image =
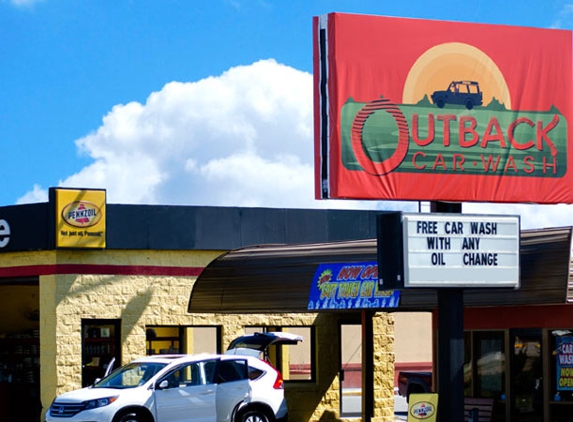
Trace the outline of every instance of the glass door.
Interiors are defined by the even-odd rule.
[[[362,353],[361,324],[346,324],[344,323],[340,325],[340,354],[341,358],[340,379],[341,416],[361,416],[362,412]]]
[[[474,391],[475,397],[493,398],[497,400],[503,400],[505,396],[506,380],[505,352],[504,331],[492,331],[490,332],[474,332],[474,348],[475,368]]]
[[[511,332],[510,343],[511,375],[512,389],[512,408],[513,410],[512,421],[519,422],[543,422],[543,398],[542,375],[542,354],[541,350],[542,338],[541,330],[515,330]]]
[[[465,335],[465,356],[464,375],[465,397],[490,398],[494,400],[492,421],[505,421],[507,389],[507,378],[508,363],[506,357],[506,351],[507,331],[472,331],[470,336]],[[468,341],[471,347],[468,348]]]

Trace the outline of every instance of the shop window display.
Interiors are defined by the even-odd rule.
[[[28,330],[8,333],[4,332],[0,333],[0,421],[39,421],[41,407],[39,395],[40,397],[39,329]]]
[[[91,385],[99,378],[103,378],[106,374],[114,368],[119,366],[121,362],[120,331],[120,320],[95,320],[83,319],[82,324],[82,385],[87,386]]]

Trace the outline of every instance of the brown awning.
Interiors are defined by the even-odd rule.
[[[364,240],[294,245],[261,245],[237,249],[222,255],[209,264],[195,282],[192,290],[188,308],[189,312],[241,313],[308,312],[307,305],[312,279],[318,265],[323,263],[344,262],[364,262],[377,260],[377,239]],[[488,288],[464,290],[464,306],[493,306],[567,303],[571,255],[571,227],[521,231],[521,288],[517,290]],[[402,293],[398,311],[431,310],[437,306],[437,292],[432,289],[404,289]]]

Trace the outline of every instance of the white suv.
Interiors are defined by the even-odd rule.
[[[46,415],[46,422],[176,422],[181,421],[204,422],[273,422],[287,419],[287,408],[284,396],[282,375],[268,363],[254,355],[264,351],[271,344],[296,344],[302,337],[287,333],[257,333],[235,340],[225,355],[159,355],[138,359],[116,370],[92,386],[60,395],[53,401]]]

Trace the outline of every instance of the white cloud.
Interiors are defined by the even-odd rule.
[[[573,4],[569,3],[565,3],[559,11],[556,18],[550,27],[554,29],[559,29],[565,27],[570,27],[573,16]]]
[[[40,185],[35,184],[32,190],[26,193],[25,195],[18,199],[17,203],[20,204],[27,203],[48,202],[48,194],[47,190],[42,189]]]
[[[237,206],[257,206],[281,208],[328,208],[389,209],[413,212],[418,210],[418,202],[319,200],[314,200],[314,176],[312,75],[277,63],[273,60],[263,60],[247,66],[234,67],[221,75],[194,82],[171,82],[149,96],[144,104],[136,102],[114,106],[97,130],[76,141],[79,150],[93,159],[93,163],[58,183],[65,187],[106,188],[109,203]],[[521,215],[523,228],[573,225],[572,206],[544,206],[509,204],[463,204],[464,213],[493,213]],[[17,203],[47,201],[47,192],[37,185]]]
[[[80,152],[92,158],[93,163],[60,182],[59,186],[107,188],[109,203],[188,204],[242,206],[313,207],[312,75],[280,64],[272,60],[263,60],[248,66],[235,67],[217,77],[211,77],[195,82],[171,82],[149,96],[144,105],[136,102],[114,106],[97,130],[76,141]],[[27,193],[18,203],[27,202],[40,196],[36,187],[33,193]]]

